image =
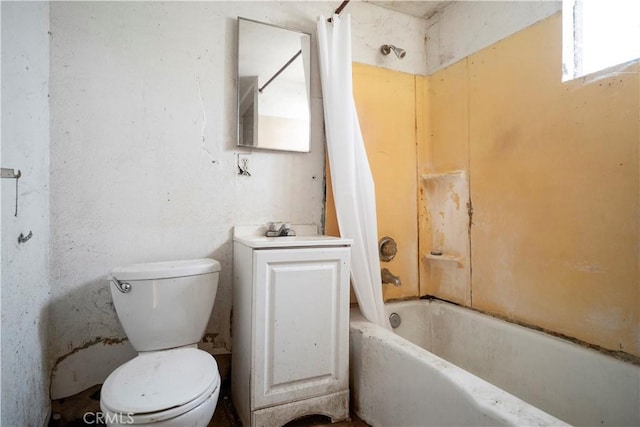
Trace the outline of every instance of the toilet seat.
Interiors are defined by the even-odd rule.
[[[106,380],[101,391],[101,405],[109,412],[132,416],[135,424],[162,420],[176,417],[193,409],[210,397],[220,386],[220,378],[215,360],[209,353],[193,348],[180,348],[169,350],[143,353],[116,369]]]

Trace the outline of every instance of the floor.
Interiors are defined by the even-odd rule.
[[[52,414],[49,427],[75,427],[91,425],[95,426],[95,413],[100,411],[99,405],[100,395],[100,384],[73,396],[52,402]],[[217,406],[209,427],[242,427],[231,401],[228,383],[224,381],[222,387]],[[332,424],[328,418],[323,416],[312,416],[299,419],[286,424],[287,427],[309,427],[313,426],[352,427],[370,427],[352,412],[351,420]]]

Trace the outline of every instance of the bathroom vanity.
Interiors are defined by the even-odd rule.
[[[234,232],[234,271],[232,337],[232,399],[244,426],[278,426],[305,415],[320,414],[328,416],[335,422],[348,418],[349,386],[348,363],[349,284],[350,270],[350,240],[316,234],[316,226],[293,226],[298,236],[265,237],[266,226],[236,226]]]

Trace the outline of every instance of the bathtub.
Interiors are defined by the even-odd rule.
[[[640,367],[546,334],[487,316],[474,311],[437,300],[417,300],[386,304],[387,314],[399,313],[401,325],[392,332],[364,321],[357,308],[351,310],[350,335],[350,360],[352,407],[363,420],[373,426],[406,427],[429,426],[490,426],[503,425],[526,426],[551,426],[571,424],[581,426],[640,426]]]

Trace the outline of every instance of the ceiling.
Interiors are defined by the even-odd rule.
[[[431,18],[435,14],[451,3],[453,2],[451,1],[384,1],[364,0],[378,6],[396,11],[402,13],[420,18],[427,19]]]

